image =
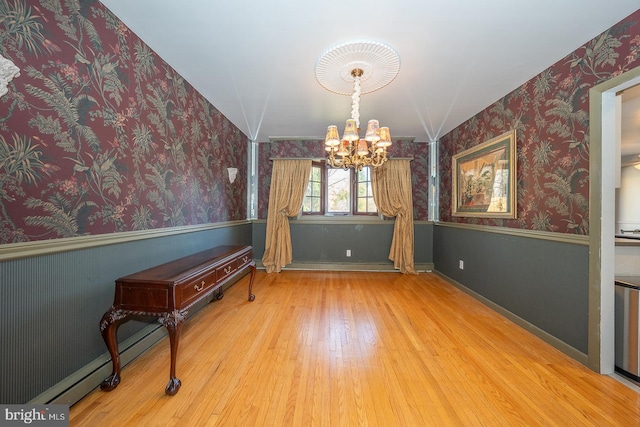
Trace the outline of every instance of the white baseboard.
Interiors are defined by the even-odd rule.
[[[399,272],[399,270],[395,269],[392,264],[360,263],[343,263],[329,262],[325,263],[319,262],[294,262],[282,268],[283,271],[288,270],[308,270],[331,271],[369,271],[392,272]],[[423,264],[415,264],[414,268],[417,272],[432,271],[434,267],[434,263],[425,263]],[[260,260],[255,260],[258,269],[263,269],[265,268]]]

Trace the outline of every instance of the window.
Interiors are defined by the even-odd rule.
[[[313,162],[308,185],[303,202],[303,214],[323,214],[323,199],[324,201],[323,192],[323,175],[324,171],[320,164],[316,162]]]
[[[356,171],[352,169],[332,168],[324,162],[313,162],[309,182],[303,203],[302,215],[377,215],[377,208],[374,201],[371,186],[371,171],[367,166],[361,171]]]
[[[326,213],[333,214],[347,214],[351,213],[352,202],[351,201],[351,170],[337,169],[328,167],[330,168],[326,168],[327,184],[327,206]]]
[[[356,189],[357,200],[356,201],[356,212],[358,213],[377,214],[377,207],[374,202],[371,181],[371,169],[367,167],[357,172]]]

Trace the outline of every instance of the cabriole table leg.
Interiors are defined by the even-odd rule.
[[[104,315],[100,323],[100,330],[111,357],[113,366],[111,375],[102,381],[100,387],[102,391],[110,391],[116,388],[120,382],[120,370],[121,370],[119,354],[116,337],[117,328],[119,324],[126,316],[123,312],[112,307],[104,314]]]
[[[171,353],[170,378],[168,383],[165,389],[165,393],[170,396],[174,395],[178,392],[181,385],[180,381],[176,376],[176,364],[179,336],[182,325],[186,317],[186,311],[182,311],[174,310],[174,311],[160,318],[159,321],[165,326],[168,331],[170,342]]]
[[[249,266],[251,271],[250,276],[250,281],[248,289],[248,301],[254,301],[256,296],[252,293],[252,289],[256,272],[256,269],[255,262],[252,262]]]

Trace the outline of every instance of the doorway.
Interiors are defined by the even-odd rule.
[[[616,130],[618,126],[620,109],[617,105],[616,94],[640,83],[640,66],[590,89],[590,204],[589,212],[590,222],[589,245],[589,327],[588,364],[591,369],[602,374],[613,374],[615,360],[614,303],[615,251],[615,198],[616,176],[620,163],[619,154],[616,148]]]

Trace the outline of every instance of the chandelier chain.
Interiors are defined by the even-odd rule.
[[[360,103],[361,88],[360,81],[360,75],[354,75],[354,92],[352,95],[352,103],[351,118],[355,120],[357,129],[361,128],[360,127],[360,115],[359,111]]]

